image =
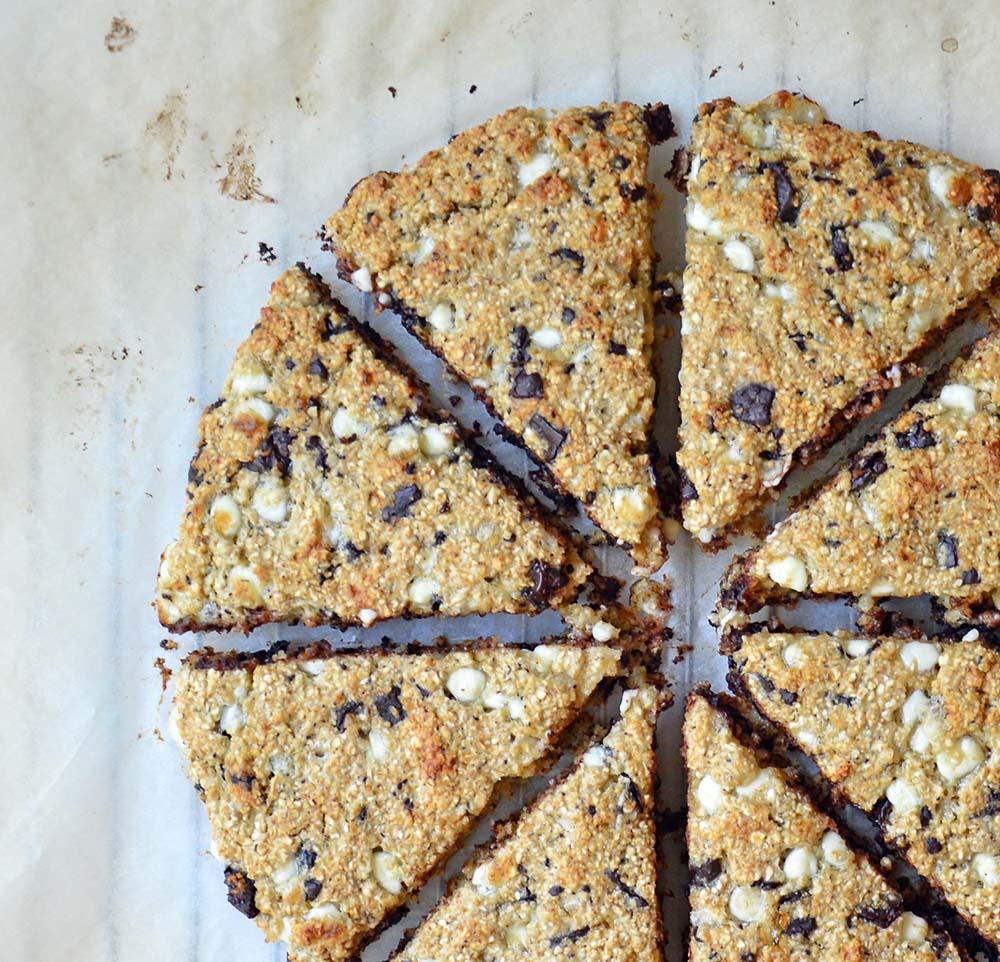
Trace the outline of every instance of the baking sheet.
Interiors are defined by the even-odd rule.
[[[872,4],[740,1],[640,3],[300,2],[64,4],[6,0],[4,12],[0,176],[8,200],[0,246],[5,298],[0,376],[6,402],[2,482],[0,601],[8,623],[7,668],[0,681],[0,934],[4,959],[275,961],[285,955],[227,905],[220,867],[208,854],[207,824],[174,747],[155,734],[163,719],[156,647],[163,634],[149,605],[159,551],[176,530],[198,411],[215,395],[277,272],[300,258],[336,284],[330,256],[321,252],[314,232],[359,176],[412,161],[453,133],[517,103],[565,106],[616,98],[670,102],[683,138],[698,102],[719,95],[752,100],[784,85],[813,95],[839,123],[933,144],[990,167],[1000,162],[1000,137],[989,110],[1000,100],[1000,74],[992,55],[996,2]],[[723,668],[706,617],[726,554],[709,558],[682,536],[665,570],[674,583],[676,643],[694,645],[682,662],[665,664],[678,700],[696,680],[721,681]],[[499,629],[511,638],[536,637],[558,623],[550,616],[394,625],[393,637],[469,636]],[[655,150],[652,173],[666,194],[657,227],[658,250],[667,269],[681,266],[680,199],[662,179],[676,142]],[[683,789],[677,753],[680,713],[676,706],[662,718],[660,762],[664,805],[677,808]],[[376,322],[433,383],[439,398],[457,391],[386,314]],[[213,644],[256,648],[279,638],[338,635],[269,626],[247,639],[208,638]],[[682,957],[683,898],[666,900],[670,960]],[[663,843],[669,891],[680,895],[679,840],[668,834]],[[823,626],[850,623],[844,608],[808,608],[793,616]],[[669,433],[677,345],[668,348],[661,428]],[[466,396],[457,416],[490,427],[489,418]],[[367,959],[386,958],[398,927],[367,951]],[[523,473],[524,459],[497,442],[507,463]],[[366,305],[339,284],[336,292],[363,315]],[[622,566],[620,553],[605,553],[612,572]]]

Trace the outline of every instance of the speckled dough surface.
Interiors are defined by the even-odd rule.
[[[772,962],[787,960],[898,960],[958,962],[960,956],[949,939],[932,931],[925,920],[902,909],[900,899],[865,859],[850,851],[830,819],[816,811],[802,792],[790,786],[776,769],[766,767],[735,736],[728,716],[697,691],[689,696],[684,725],[684,745],[688,776],[688,846],[690,865],[691,930],[688,956],[691,962],[757,960]]]
[[[949,643],[901,638],[853,638],[848,636],[758,633],[746,634],[732,658],[744,685],[764,715],[781,724],[850,800],[877,818],[888,841],[905,850],[906,858],[987,938],[1000,945],[1000,657],[994,647],[978,640],[975,628],[966,640]]]
[[[866,607],[874,596],[910,597],[930,593],[945,607],[947,620],[958,623],[974,620],[993,626],[1000,622],[997,606],[1000,586],[1000,331],[993,331],[946,371],[932,396],[911,406],[865,447],[808,502],[777,527],[764,543],[733,562],[723,582],[720,607],[753,611],[772,600],[804,594],[854,596]]]
[[[569,542],[496,477],[460,437],[454,424],[427,413],[416,380],[387,356],[374,334],[352,321],[317,277],[297,267],[280,276],[252,334],[240,347],[220,399],[202,414],[179,538],[165,550],[160,566],[156,604],[162,623],[173,631],[250,627],[270,620],[367,625],[390,616],[532,611],[571,599],[589,571]]]
[[[878,405],[882,394],[909,373],[906,362],[953,325],[957,311],[992,285],[1000,267],[999,175],[920,146],[844,130],[825,120],[818,105],[782,91],[747,108],[723,99],[703,105],[693,127],[688,184],[686,255],[683,289],[680,452],[684,526],[702,541],[720,543],[727,529],[774,495],[795,460],[807,461],[818,453],[852,420]]]
[[[662,936],[656,889],[656,835],[654,821],[654,737],[659,697],[654,687],[643,687],[624,693],[622,718],[603,741],[590,747],[567,776],[548,790],[516,821],[502,827],[492,849],[465,867],[455,884],[395,957],[405,962],[469,962],[517,960],[575,960],[587,962],[660,962]]]
[[[178,677],[172,721],[189,757],[189,777],[199,790],[211,823],[215,850],[225,865],[230,902],[257,922],[269,938],[290,942],[290,958],[299,962],[329,962],[350,958],[423,883],[434,866],[454,848],[504,779],[535,774],[558,734],[571,722],[600,681],[618,670],[619,652],[604,646],[542,645],[533,650],[481,644],[468,649],[426,650],[420,653],[339,653],[320,648],[292,657],[280,651],[247,663],[199,652],[189,656]]]
[[[666,554],[649,446],[655,390],[652,368],[652,220],[658,197],[647,179],[648,145],[673,135],[668,108],[620,103],[557,113],[517,108],[463,133],[401,173],[376,173],[360,181],[326,225],[343,276],[402,314],[404,323],[468,382],[507,426],[609,535],[631,546],[636,562],[657,570]]]

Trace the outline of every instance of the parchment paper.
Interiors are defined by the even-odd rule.
[[[0,957],[13,960],[257,962],[285,957],[226,903],[221,868],[208,854],[207,824],[174,746],[154,734],[163,719],[156,659],[163,634],[149,605],[159,552],[176,531],[198,412],[214,397],[277,272],[300,258],[323,273],[346,302],[367,314],[360,300],[338,283],[314,232],[361,175],[411,161],[455,132],[519,102],[560,107],[615,98],[670,102],[682,136],[654,154],[653,173],[665,194],[656,236],[664,267],[681,267],[681,199],[662,178],[699,101],[723,94],[749,101],[784,86],[808,92],[840,123],[940,146],[986,166],[1000,165],[1000,134],[993,123],[1000,92],[994,53],[996,2],[897,3],[730,0],[644,3],[316,2],[165,3],[141,0],[68,4],[7,0],[3,11],[0,179],[7,202],[0,242],[4,303],[0,379],[3,407],[0,607],[7,625],[5,669],[0,680]],[[676,644],[694,645],[683,661],[664,660],[679,703],[662,721],[661,758],[664,804],[676,808],[684,791],[677,747],[682,695],[698,679],[722,683],[722,662],[706,618],[727,553],[711,559],[682,536],[665,571],[674,582]],[[539,622],[513,618],[394,625],[393,637],[473,636],[500,629],[509,638],[534,637],[559,624],[547,615]],[[439,398],[456,391],[387,314],[376,322],[433,383]],[[205,638],[218,646],[261,647],[278,637],[338,636],[271,626],[246,639]],[[684,898],[668,898],[669,959],[681,959]],[[793,619],[824,626],[850,623],[844,608],[797,610]],[[680,895],[679,837],[663,838],[668,889]],[[671,432],[677,348],[669,349],[661,429]],[[491,421],[468,398],[456,412],[465,423]],[[365,957],[385,959],[402,926],[395,927]],[[508,464],[523,472],[524,460],[500,444]],[[623,566],[620,553],[605,553],[612,573]],[[439,891],[433,883],[420,900],[425,908]],[[180,654],[198,641],[186,635]]]

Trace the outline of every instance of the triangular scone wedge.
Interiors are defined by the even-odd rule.
[[[622,717],[603,741],[591,746],[573,768],[537,799],[516,821],[500,827],[492,847],[468,865],[439,903],[392,958],[406,962],[458,962],[548,960],[661,962],[662,956],[662,925],[656,889],[656,834],[654,821],[655,725],[661,694],[649,686],[630,690],[623,697]]]
[[[734,734],[733,725],[741,722],[731,703],[701,689],[688,697],[683,736],[688,778],[687,842],[690,865],[691,922],[688,959],[692,962],[715,960],[884,960],[926,962],[945,959],[957,962],[961,957],[948,937],[933,932],[925,919],[903,910],[901,900],[865,858],[849,850],[832,820],[815,809],[804,792],[788,783],[780,771],[767,765]]]
[[[993,626],[1000,623],[997,603],[1000,598],[1000,329],[995,329],[939,376],[933,394],[911,405],[800,508],[776,527],[762,544],[733,561],[722,584],[720,608],[753,611],[768,603],[808,595],[860,597],[864,608],[876,597],[932,595],[946,611],[946,619],[955,624],[973,620]]]
[[[693,127],[688,188],[686,255],[683,289],[680,452],[684,526],[703,542],[712,542],[774,494],[794,462],[808,462],[853,421],[877,407],[884,393],[912,371],[907,364],[956,323],[960,309],[992,286],[1000,268],[1000,176],[925,147],[848,131],[824,120],[820,107],[805,98],[781,92],[747,108],[724,99],[703,105]]]
[[[202,415],[179,538],[165,550],[160,566],[156,603],[162,623],[172,630],[249,629],[266,621],[367,625],[389,617],[531,611],[570,600],[590,570],[569,542],[500,479],[483,453],[465,444],[454,424],[427,411],[419,384],[369,329],[352,320],[318,277],[297,266],[278,278],[253,334],[240,346],[221,398]]]
[[[281,648],[254,656],[192,654],[179,673],[171,720],[189,758],[189,775],[206,805],[216,852],[225,864],[230,902],[257,922],[269,939],[289,942],[291,959],[325,962],[351,958],[387,924],[443,858],[454,849],[505,779],[528,777],[541,769],[557,736],[570,724],[603,678],[618,671],[620,652],[609,647],[548,644],[529,650],[488,641],[473,646],[404,652],[335,652],[321,645],[293,655]]]
[[[325,225],[343,276],[401,314],[405,325],[472,386],[489,408],[605,532],[629,547],[639,566],[657,569],[667,556],[649,442],[654,408],[652,279],[652,222],[658,198],[647,176],[648,145],[674,135],[668,108],[619,103],[556,113],[518,107],[462,134],[400,173],[379,172],[360,181]]]
[[[844,796],[876,819],[887,842],[901,850],[909,862],[987,939],[1000,946],[1000,657],[994,647],[975,639],[976,629],[964,641],[942,642],[893,637],[857,638],[842,635],[759,632],[736,635],[732,679],[749,694],[762,714],[784,728]]]

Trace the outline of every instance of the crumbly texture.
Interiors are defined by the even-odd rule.
[[[221,397],[202,414],[179,537],[161,557],[156,604],[162,624],[173,630],[246,629],[267,621],[367,625],[388,617],[532,611],[570,600],[590,570],[567,540],[499,478],[482,452],[465,444],[455,424],[427,410],[417,380],[395,360],[375,334],[350,318],[321,281],[299,266],[278,278],[253,333],[239,348]]]
[[[917,145],[844,130],[825,120],[820,107],[803,97],[781,92],[745,108],[727,99],[703,104],[692,131],[683,294],[680,451],[684,526],[701,541],[721,545],[729,528],[774,496],[795,461],[806,462],[822,451],[851,421],[878,407],[883,394],[913,370],[909,363],[957,321],[956,312],[992,285],[1000,268],[999,175]]]
[[[966,640],[949,643],[891,637],[874,639],[824,634],[783,634],[761,631],[744,635],[732,658],[741,683],[764,715],[783,727],[846,798],[877,819],[887,842],[903,851],[909,862],[988,940],[1000,944],[1000,702],[1000,657],[994,647],[976,639],[975,629]]]
[[[1000,520],[1000,330],[992,331],[941,375],[933,395],[912,405],[861,451],[800,509],[776,527],[764,543],[733,561],[722,584],[720,607],[753,611],[768,603],[804,595],[839,595],[862,599],[862,608],[880,596],[910,597],[926,594],[934,596],[954,624],[976,620],[992,627],[1000,623]]]
[[[924,919],[903,910],[901,900],[864,857],[850,851],[829,818],[815,810],[803,792],[791,786],[777,769],[768,767],[735,736],[730,718],[702,691],[689,695],[683,733],[688,779],[688,838],[691,920],[688,957],[691,962],[706,960],[898,960],[960,960],[960,955],[947,937],[933,932]]]
[[[406,962],[471,962],[533,959],[608,962],[662,961],[662,929],[656,889],[656,834],[654,820],[655,729],[659,698],[655,688],[646,687],[625,692],[622,717],[604,740],[590,747],[568,774],[545,793],[514,822],[501,827],[492,848],[466,866],[447,894],[393,958]]]
[[[511,433],[541,462],[564,490],[581,501],[590,517],[648,569],[658,569],[667,556],[650,449],[655,390],[653,371],[652,224],[658,197],[647,176],[648,145],[673,134],[668,108],[619,103],[558,113],[516,108],[463,133],[401,173],[378,172],[360,181],[326,225],[343,276],[374,295],[376,306],[392,305],[412,332],[470,384]]]
[[[205,803],[216,852],[225,865],[230,902],[257,922],[269,940],[287,940],[292,961],[323,962],[352,958],[423,884],[436,865],[454,849],[505,779],[533,775],[544,765],[549,748],[605,677],[618,671],[619,651],[608,647],[548,644],[529,650],[489,642],[472,646],[396,654],[375,651],[343,653],[320,647],[292,657],[280,649],[251,659],[198,652],[188,658],[178,676],[171,720],[189,758],[189,776]]]

